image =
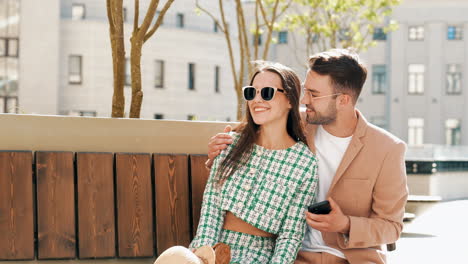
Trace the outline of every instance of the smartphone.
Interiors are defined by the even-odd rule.
[[[317,214],[326,214],[330,213],[331,209],[330,203],[327,200],[313,204],[307,208],[310,213]]]

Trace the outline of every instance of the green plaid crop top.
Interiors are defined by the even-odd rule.
[[[275,250],[271,263],[293,263],[302,243],[306,226],[304,211],[315,200],[317,183],[317,163],[315,155],[311,152],[307,145],[302,142],[298,142],[290,148],[279,150],[271,150],[255,145],[250,160],[244,165],[239,167],[224,183],[221,187],[217,187],[213,180],[220,164],[231,150],[235,147],[240,135],[232,132],[233,141],[214,161],[204,193],[200,220],[195,238],[190,245],[190,248],[197,248],[204,245],[213,245],[218,242],[226,211],[230,211],[239,218],[255,227],[270,233],[277,235]]]

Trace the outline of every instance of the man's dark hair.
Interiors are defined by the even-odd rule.
[[[357,53],[347,49],[332,49],[332,50],[315,54],[309,58],[309,69],[320,75],[326,75],[330,76],[331,82],[336,92],[340,92],[348,94],[352,96],[354,104],[356,103],[361,91],[367,76],[367,70],[363,63],[361,62]]]

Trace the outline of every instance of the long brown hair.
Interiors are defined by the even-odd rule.
[[[289,112],[286,126],[287,132],[296,142],[300,141],[307,144],[307,142],[300,116],[299,110],[301,87],[300,79],[293,70],[279,63],[268,62],[264,61],[256,61],[256,69],[250,80],[250,85],[252,85],[255,78],[259,73],[268,71],[276,74],[280,77],[283,89],[292,107]],[[255,124],[247,104],[245,107],[246,111],[243,120],[233,131],[240,133],[240,137],[236,145],[219,166],[217,174],[217,184],[222,185],[226,179],[232,175],[238,168],[249,161],[254,145],[257,140],[260,126]]]

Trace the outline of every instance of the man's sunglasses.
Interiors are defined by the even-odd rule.
[[[272,100],[273,99],[276,92],[276,91],[284,93],[284,90],[282,89],[271,87],[264,87],[259,90],[252,86],[246,86],[242,88],[243,90],[243,94],[244,98],[246,101],[250,101],[254,99],[257,93],[260,92],[260,94],[263,100],[268,101]]]

